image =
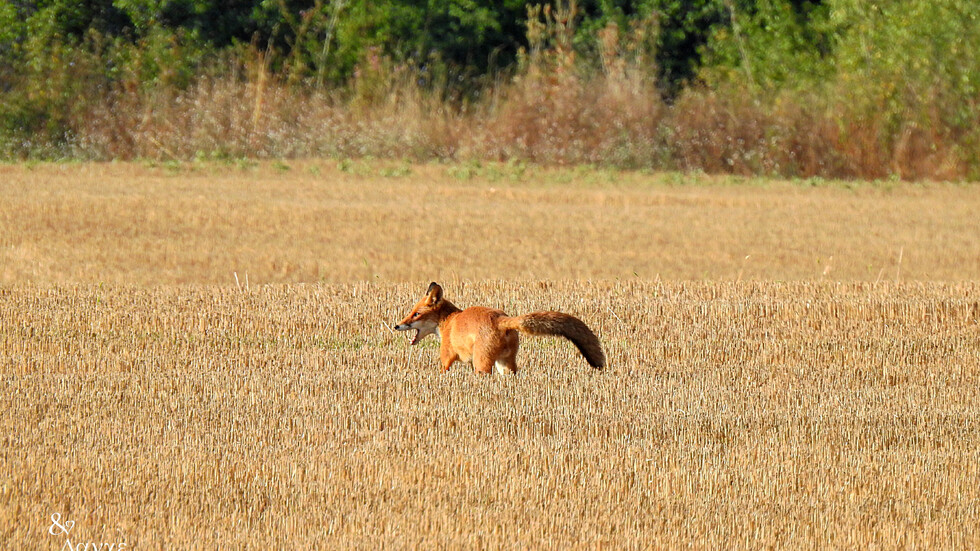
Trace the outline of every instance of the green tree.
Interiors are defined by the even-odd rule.
[[[842,87],[852,91],[852,99],[873,109],[887,109],[895,118],[904,118],[913,113],[924,115],[928,112],[939,113],[946,123],[959,128],[970,129],[976,125],[976,110],[980,101],[980,15],[973,0],[911,0],[899,3],[868,3],[857,0],[834,0],[831,15],[832,21],[838,30],[835,60],[838,72],[836,78]]]
[[[751,3],[720,0],[726,12],[726,24],[715,26],[704,48],[702,61],[706,69],[700,75],[714,85],[726,82],[740,82],[757,89],[775,90],[790,86],[809,86],[826,78],[833,69],[832,57],[835,34],[829,19],[830,8],[820,1],[786,0],[757,0]]]

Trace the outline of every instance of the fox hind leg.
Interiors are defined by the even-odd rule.
[[[494,366],[498,359],[500,351],[500,341],[488,330],[483,330],[474,344],[472,362],[475,371],[480,373],[489,375],[493,373]]]
[[[516,358],[519,345],[519,339],[516,331],[508,331],[502,340],[502,345],[496,359],[495,364],[496,370],[502,374],[513,374],[517,372],[518,368],[516,362]]]
[[[511,359],[505,359],[501,358],[494,362],[494,367],[495,371],[499,374],[512,374],[516,373],[517,369],[516,363]]]
[[[517,371],[516,361],[519,339],[517,331],[494,332],[484,329],[474,346],[472,362],[475,370],[480,373],[487,374],[493,374],[494,368],[501,373],[513,373]]]
[[[495,361],[493,357],[483,351],[478,352],[474,350],[474,355],[471,361],[476,372],[489,375],[493,373],[493,369],[495,364]]]

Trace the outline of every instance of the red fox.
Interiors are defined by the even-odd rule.
[[[429,285],[425,295],[402,322],[393,327],[399,331],[414,329],[416,333],[410,344],[414,345],[427,336],[434,333],[441,339],[440,361],[444,372],[457,360],[472,363],[476,372],[490,375],[496,365],[498,371],[517,372],[516,357],[519,344],[518,332],[534,335],[553,335],[565,337],[573,343],[593,368],[602,369],[605,364],[605,358],[598,338],[586,324],[574,316],[554,311],[537,312],[511,318],[500,310],[483,307],[470,307],[462,311],[443,297],[443,289],[434,282]]]

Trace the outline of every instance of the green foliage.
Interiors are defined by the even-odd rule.
[[[443,63],[458,69],[465,69],[476,75],[507,66],[514,61],[518,49],[524,42],[523,20],[525,5],[523,1],[506,0],[490,3],[475,2],[471,0],[430,0],[423,2],[389,0],[384,2],[353,2],[337,23],[337,59],[341,71],[350,71],[367,51],[374,50],[395,59],[411,62],[430,71],[433,64]]]
[[[526,1],[427,0],[423,2],[404,0],[264,0],[260,2],[204,0],[44,0],[28,4],[2,3],[0,21],[8,23],[0,33],[0,50],[9,67],[26,59],[8,56],[28,35],[78,44],[93,32],[108,42],[155,50],[145,65],[151,67],[169,56],[161,51],[169,47],[177,54],[191,57],[181,64],[190,67],[201,61],[201,52],[217,52],[246,43],[268,52],[271,68],[296,82],[305,81],[321,86],[345,82],[367,54],[378,54],[419,67],[425,72],[450,71],[471,78],[513,66],[519,49],[527,47]],[[579,2],[575,46],[588,58],[595,59],[599,52],[596,42],[598,32],[614,22],[624,33],[644,31],[649,39],[647,47],[665,90],[675,89],[693,75],[698,63],[698,50],[715,26],[726,22],[720,0],[584,0]],[[128,53],[129,58],[141,57],[139,53]],[[140,75],[151,69],[141,66]]]
[[[770,91],[827,86],[867,111],[884,109],[891,113],[926,112],[926,105],[941,106],[949,122],[959,125],[975,124],[975,110],[980,82],[980,17],[972,0],[909,0],[905,2],[866,2],[862,0],[831,0],[825,3],[782,0],[757,0],[749,10],[729,0],[723,0],[733,24],[717,27],[705,49],[703,77],[711,84],[734,83]]]
[[[830,46],[833,34],[829,19],[827,6],[818,1],[758,0],[748,7],[731,0],[721,0],[716,3],[724,7],[727,24],[715,26],[712,34],[704,49],[702,77],[712,86],[734,82],[745,85],[749,88],[767,91],[798,87],[808,87],[823,80],[834,69]]]
[[[944,123],[967,129],[977,124],[977,105],[980,100],[980,15],[973,0],[911,0],[899,3],[868,3],[857,0],[835,0],[832,12],[833,23],[840,29],[836,55],[838,78],[842,88],[851,91],[851,99],[859,102],[869,109],[885,109],[894,116],[913,114],[927,115],[931,110],[939,110]]]
[[[681,137],[699,145],[707,133],[728,135],[721,154],[707,152],[705,158],[738,159],[746,172],[762,166],[810,166],[803,173],[832,169],[846,174],[867,172],[866,166],[922,165],[921,174],[964,165],[980,168],[980,18],[973,0],[916,0],[880,2],[857,0],[558,0],[533,6],[522,0],[373,0],[39,0],[0,2],[0,157],[74,155],[86,124],[117,102],[139,112],[153,95],[160,106],[217,75],[248,89],[245,130],[258,128],[271,97],[264,91],[288,86],[290,93],[340,99],[355,117],[365,117],[377,104],[398,105],[413,97],[420,111],[466,112],[496,106],[504,94],[481,94],[498,82],[524,92],[524,108],[511,112],[513,134],[534,141],[544,132],[526,130],[553,116],[558,122],[544,129],[557,151],[574,134],[577,151],[588,149],[587,140],[602,133],[588,123],[599,101],[608,101],[602,120],[617,127],[623,152],[604,155],[644,167],[668,158],[658,152]],[[824,150],[835,152],[827,162],[793,156],[775,165],[764,151],[777,151],[800,131],[792,120],[819,127]],[[716,121],[741,121],[746,137],[733,138],[735,130]],[[664,115],[677,116],[676,122],[653,127]],[[580,134],[570,133],[568,124],[579,124]],[[302,109],[285,119],[302,120]],[[937,144],[955,144],[939,154]],[[547,109],[563,105],[560,115]],[[493,79],[503,73],[517,78]]]
[[[700,65],[700,51],[716,28],[728,24],[727,12],[721,0],[591,0],[578,3],[583,15],[576,41],[577,48],[586,52],[594,52],[600,31],[612,23],[623,31],[642,37],[641,46],[649,60],[650,69],[656,71],[659,85],[665,96],[673,97],[694,78]]]

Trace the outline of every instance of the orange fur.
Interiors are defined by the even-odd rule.
[[[457,360],[471,363],[478,373],[491,374],[495,365],[500,369],[513,373],[517,371],[516,358],[519,345],[519,332],[535,335],[549,335],[562,336],[573,342],[591,366],[600,370],[606,363],[599,340],[584,322],[573,316],[558,312],[538,312],[510,318],[501,310],[477,306],[461,310],[443,297],[442,288],[433,282],[429,287],[424,297],[395,329],[401,331],[412,329],[418,331],[410,344],[415,344],[427,335],[437,333],[441,339],[440,359],[444,372]]]

